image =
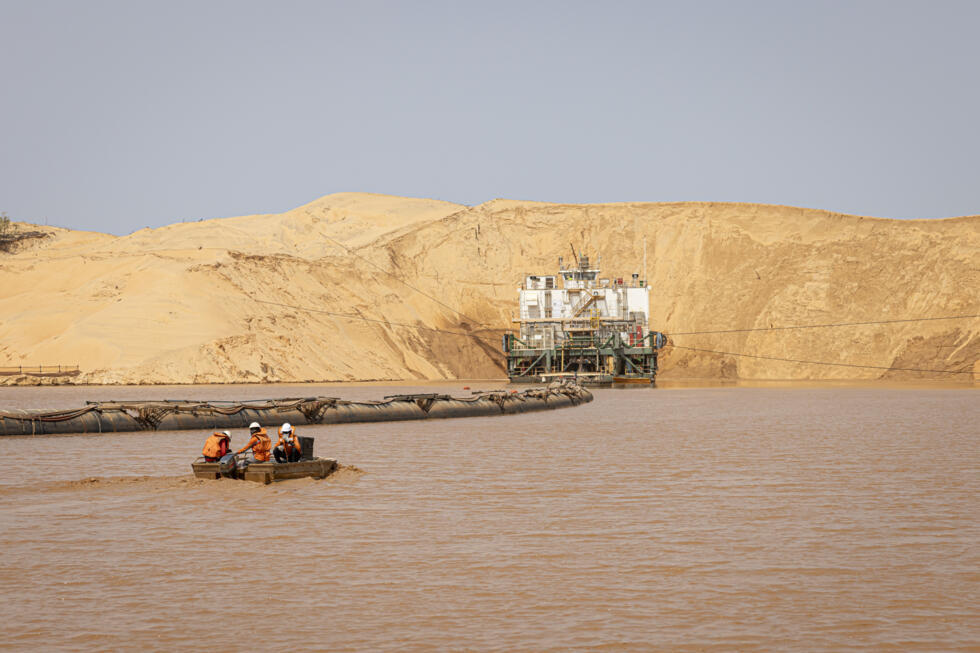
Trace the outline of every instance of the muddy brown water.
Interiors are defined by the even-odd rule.
[[[0,438],[0,585],[5,615],[0,644],[4,649],[213,650],[640,650],[707,651],[979,650],[980,634],[980,395],[976,389],[806,387],[595,390],[596,401],[576,408],[515,416],[302,428],[316,438],[317,453],[356,467],[322,481],[302,480],[269,485],[193,480],[188,470],[206,435],[196,432]],[[178,398],[235,399],[325,394],[363,400],[414,389],[374,385],[345,387],[13,388],[0,390],[0,407],[69,407],[90,399]],[[463,394],[460,383],[418,389]],[[244,433],[234,432],[233,445],[244,444]]]

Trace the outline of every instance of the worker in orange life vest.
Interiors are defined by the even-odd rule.
[[[207,462],[217,462],[229,452],[230,446],[230,433],[226,431],[214,432],[206,441],[202,451],[203,456]]]
[[[251,449],[255,462],[268,462],[270,458],[271,440],[264,429],[257,422],[253,422],[249,426],[251,437],[246,446],[237,452],[239,454],[244,453]]]
[[[286,421],[278,431],[279,437],[276,448],[273,451],[277,463],[300,461],[301,456],[301,447],[295,429]]]

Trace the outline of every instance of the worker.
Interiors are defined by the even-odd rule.
[[[230,433],[227,431],[215,432],[207,439],[203,448],[202,454],[206,462],[217,462],[223,457],[229,453],[230,445]]]
[[[277,463],[288,462],[296,462],[300,460],[301,456],[301,447],[295,429],[286,421],[278,431],[279,437],[276,448],[273,451]]]
[[[241,454],[251,449],[255,462],[268,462],[270,458],[271,440],[264,429],[256,422],[252,422],[249,426],[251,436],[246,446],[236,453]]]

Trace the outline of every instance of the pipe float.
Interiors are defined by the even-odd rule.
[[[382,401],[353,402],[331,397],[292,398],[249,402],[138,401],[134,402],[88,402],[82,408],[54,411],[37,409],[0,411],[0,436],[149,431],[244,428],[253,421],[268,425],[286,422],[299,425],[394,421],[502,415],[569,407],[593,401],[592,393],[577,385],[568,383],[528,389],[518,393],[504,391],[474,392],[472,397],[459,398],[440,394],[412,394],[388,396]]]

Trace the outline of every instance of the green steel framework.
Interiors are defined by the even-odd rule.
[[[554,376],[576,376],[589,385],[604,385],[612,383],[648,382],[654,383],[656,375],[659,349],[663,346],[664,336],[658,332],[649,332],[637,342],[631,343],[624,341],[619,333],[600,334],[594,330],[566,332],[564,341],[553,348],[534,348],[510,333],[503,336],[503,347],[507,360],[507,373],[511,382],[540,382]]]

